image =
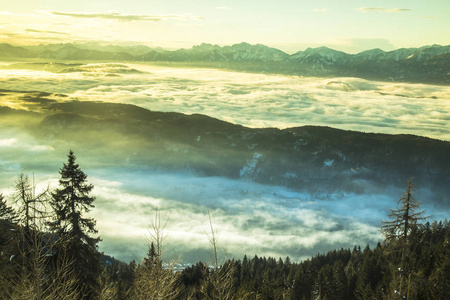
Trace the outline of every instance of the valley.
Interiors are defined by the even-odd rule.
[[[206,238],[203,232],[207,224],[207,211],[211,210],[227,252],[234,257],[254,252],[301,259],[318,252],[338,247],[350,247],[356,243],[376,244],[380,240],[379,222],[400,195],[407,178],[413,177],[418,186],[417,195],[434,218],[445,218],[449,209],[448,196],[450,161],[450,144],[446,141],[411,135],[366,133],[321,126],[308,126],[279,128],[251,128],[202,115],[152,111],[135,105],[80,100],[70,95],[43,92],[2,90],[0,95],[2,138],[0,142],[2,191],[8,193],[11,179],[20,172],[33,172],[41,186],[55,186],[58,167],[68,148],[74,150],[95,184],[96,208],[91,214],[97,219],[103,241],[99,244],[103,251],[125,261],[138,258],[146,250],[143,241],[154,209],[159,208],[169,221],[168,238],[172,255],[183,252],[182,261],[190,263],[208,255]],[[244,236],[258,237],[258,242],[248,244],[241,241]],[[285,236],[295,234],[296,248],[291,248],[292,238],[286,241]],[[266,250],[258,249],[260,242]]]

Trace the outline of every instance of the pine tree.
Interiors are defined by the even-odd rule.
[[[99,291],[99,284],[98,280],[100,273],[100,264],[99,259],[100,255],[97,250],[97,244],[101,238],[94,238],[90,234],[97,234],[95,219],[89,218],[84,218],[83,214],[88,212],[94,207],[93,203],[96,198],[89,195],[93,188],[92,184],[87,183],[87,176],[79,167],[75,162],[76,158],[71,149],[68,156],[68,162],[64,164],[60,171],[61,178],[59,179],[60,188],[55,190],[52,194],[51,205],[55,213],[55,217],[52,223],[50,223],[51,227],[61,239],[66,240],[65,246],[65,250],[73,260],[75,271],[80,289],[84,298],[88,299],[95,298]]]
[[[336,260],[333,265],[332,271],[333,269],[332,286],[332,293],[334,298],[337,299],[348,299],[348,284],[347,277],[345,273],[345,267],[341,260]]]
[[[16,214],[12,208],[8,206],[2,194],[0,194],[0,298],[4,298],[2,297],[9,292],[10,288],[8,281],[11,275],[10,269],[12,264],[12,260],[10,260],[11,255],[16,255],[16,247],[15,247],[17,239],[15,233],[16,233],[15,226],[13,226],[17,219]]]
[[[150,244],[149,249],[147,256],[147,257],[144,258],[144,264],[146,268],[150,269],[153,267],[158,266],[160,265],[159,260],[159,258],[156,252],[156,251],[153,240]]]
[[[17,215],[15,211],[9,206],[4,198],[3,194],[0,194],[0,220],[4,220],[11,223],[15,223],[17,219]]]

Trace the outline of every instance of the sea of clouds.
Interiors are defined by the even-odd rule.
[[[198,113],[250,127],[275,127],[282,128],[306,125],[325,125],[344,129],[370,132],[414,134],[446,140],[450,140],[450,87],[420,84],[377,82],[354,78],[304,78],[296,76],[289,76],[242,73],[211,69],[165,67],[150,65],[95,64],[63,69],[61,74],[44,71],[18,70],[0,70],[0,88],[13,90],[40,91],[55,93],[63,93],[83,101],[102,101],[134,104],[155,111],[169,111],[189,114]]]
[[[264,256],[284,257],[289,256],[294,260],[302,260],[318,253],[341,247],[374,245],[383,239],[379,231],[381,219],[386,219],[390,208],[394,208],[403,191],[395,186],[362,194],[343,193],[312,195],[285,188],[220,177],[204,177],[188,172],[169,172],[128,166],[83,164],[90,159],[78,154],[78,161],[95,187],[93,193],[97,198],[91,216],[97,219],[97,227],[102,238],[100,250],[125,261],[142,259],[147,251],[147,240],[156,209],[160,211],[162,221],[167,221],[165,246],[167,258],[180,256],[183,262],[211,261],[212,257],[208,242],[210,227],[208,213],[217,232],[221,257]],[[450,87],[418,84],[375,82],[353,78],[309,78],[232,72],[208,69],[179,68],[145,65],[96,64],[83,66],[60,73],[26,69],[0,70],[0,90],[37,91],[68,94],[67,100],[96,101],[130,103],[153,110],[204,114],[235,123],[253,127],[288,127],[306,125],[324,125],[346,129],[388,133],[411,133],[450,141]],[[56,188],[58,184],[58,171],[65,161],[68,150],[38,140],[18,127],[7,125],[0,121],[0,192],[7,196],[12,194],[14,179],[20,172],[33,173],[40,187]],[[437,207],[423,201],[428,213],[435,219],[443,219],[448,215],[449,207]],[[426,200],[429,190],[419,186],[415,196],[419,199]]]

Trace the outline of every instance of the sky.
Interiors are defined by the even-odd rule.
[[[361,0],[339,1],[330,0],[314,1],[282,0],[277,1],[199,0],[190,1],[180,0],[163,1],[141,0],[120,1],[116,0],[63,1],[57,0],[0,0],[0,41],[18,45],[49,43],[97,41],[117,44],[124,43],[141,44],[169,49],[187,48],[204,42],[222,45],[229,45],[245,41],[252,44],[259,43],[278,48],[288,53],[292,53],[311,47],[325,46],[350,53],[355,53],[374,48],[380,48],[386,51],[404,47],[417,47],[433,44],[450,45],[450,2],[446,0],[408,1],[404,0],[390,1]]]

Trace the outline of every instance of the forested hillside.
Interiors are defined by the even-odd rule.
[[[356,246],[352,249],[339,249],[318,255],[302,262],[291,262],[288,256],[286,259],[255,256],[251,258],[245,257],[241,260],[233,260],[226,263],[217,275],[213,272],[208,276],[221,276],[223,279],[212,293],[220,294],[221,289],[233,291],[233,297],[220,299],[398,299],[400,287],[399,278],[403,276],[408,279],[403,282],[403,294],[407,294],[409,289],[410,299],[448,299],[449,294],[450,272],[449,249],[450,225],[448,221],[422,224],[414,228],[407,248],[408,258],[408,267],[403,273],[398,269],[401,264],[401,252],[398,248],[398,241],[391,243],[382,242],[372,249],[368,246],[362,247]],[[204,264],[199,263],[181,273],[181,281],[191,291],[201,286],[201,282],[208,277]],[[227,271],[233,275],[227,277]]]
[[[445,196],[450,190],[450,142],[411,135],[393,135],[341,130],[322,126],[306,126],[282,129],[274,128],[250,128],[198,114],[188,115],[179,113],[151,111],[134,105],[83,101],[66,101],[66,95],[37,92],[4,91],[4,98],[15,102],[16,109],[0,106],[0,111],[4,124],[26,129],[32,136],[56,149],[61,145],[73,143],[83,149],[99,164],[110,164],[140,166],[170,170],[190,170],[206,176],[222,176],[246,179],[265,184],[277,185],[306,190],[313,193],[344,192],[364,193],[367,183],[382,189],[388,186],[401,186],[406,178],[413,177],[423,185],[430,188],[434,202],[446,203]]]

